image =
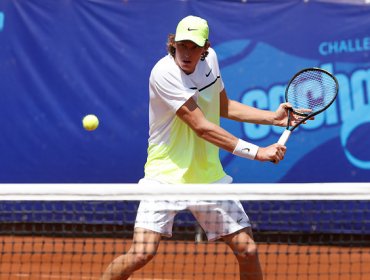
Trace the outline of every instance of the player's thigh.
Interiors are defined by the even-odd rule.
[[[173,226],[174,218],[178,211],[182,210],[185,208],[176,201],[152,200],[142,200],[138,208],[135,223],[135,228],[141,228],[145,229],[159,233],[163,236],[170,237],[172,236],[172,230]]]
[[[150,230],[138,227],[134,229],[134,233],[133,240],[130,251],[137,254],[145,254],[154,255],[156,252],[158,248],[161,238],[161,234]]]
[[[250,227],[249,219],[242,206],[240,202],[235,200],[226,201],[222,200],[223,201],[196,201],[196,205],[190,205],[190,210],[193,214],[203,229],[207,236],[209,241],[213,241],[218,239],[224,236],[237,232],[243,228]]]

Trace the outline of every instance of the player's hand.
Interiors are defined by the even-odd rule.
[[[287,126],[288,118],[288,114],[290,114],[290,121],[289,126],[293,126],[297,123],[303,119],[303,117],[298,115],[294,114],[292,110],[292,106],[290,103],[286,102],[287,103],[281,103],[278,108],[275,112],[274,124],[278,126]],[[307,109],[300,109],[299,111],[302,113],[306,113],[308,114],[313,110]],[[315,119],[314,118],[313,116],[310,120],[311,120]]]
[[[270,161],[276,164],[283,160],[286,152],[286,146],[284,146],[276,143],[266,147],[259,147],[255,159],[261,161]]]

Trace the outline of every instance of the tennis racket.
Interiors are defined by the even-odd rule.
[[[332,74],[325,70],[318,68],[308,68],[302,70],[295,74],[289,82],[285,92],[285,100],[292,105],[292,109],[289,107],[287,126],[278,141],[278,144],[285,145],[291,134],[299,125],[318,114],[326,110],[335,100],[338,94],[339,86],[337,79]],[[292,113],[302,117],[294,126],[290,127],[290,119]]]

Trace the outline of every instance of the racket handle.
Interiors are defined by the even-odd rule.
[[[285,145],[291,133],[291,131],[289,130],[285,130],[280,137],[277,143],[283,145]]]

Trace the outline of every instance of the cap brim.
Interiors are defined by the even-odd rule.
[[[184,41],[188,40],[193,42],[199,46],[202,47],[205,45],[206,41],[206,39],[200,38],[196,36],[188,36],[191,34],[186,34],[185,36],[177,35],[175,37],[175,42]]]

